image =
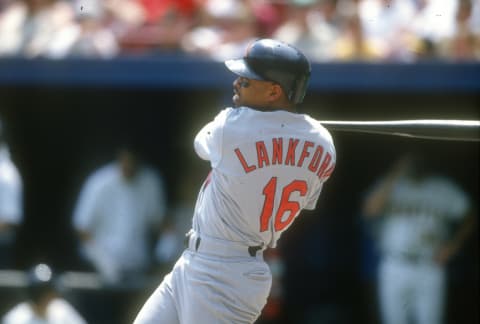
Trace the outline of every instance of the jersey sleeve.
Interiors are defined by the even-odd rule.
[[[313,210],[316,208],[317,202],[323,188],[323,183],[319,183],[319,184],[315,189],[311,191],[311,193],[308,198],[306,206],[303,208],[309,210]]]
[[[203,159],[211,162],[212,167],[217,166],[220,161],[222,157],[222,152],[223,130],[225,123],[227,117],[232,108],[228,108],[223,110],[216,116],[214,120],[205,125],[196,136],[194,142],[194,148],[198,156]]]
[[[74,210],[73,215],[73,225],[76,230],[89,230],[93,225],[95,216],[96,208],[98,200],[101,195],[101,188],[100,182],[98,178],[99,174],[98,173],[92,175],[85,183],[82,188],[80,192],[79,197]]]
[[[315,186],[308,197],[307,203],[304,208],[308,210],[314,210],[316,207],[318,199],[322,191],[323,187],[325,183],[331,176],[335,168],[336,162],[336,152],[331,135],[327,130],[322,127],[323,136],[327,141],[328,152],[329,151],[331,155],[331,160],[327,167],[321,180]]]

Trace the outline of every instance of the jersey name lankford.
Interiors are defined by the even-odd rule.
[[[313,173],[316,173],[319,178],[328,178],[334,169],[334,163],[331,155],[323,146],[307,140],[301,140],[297,138],[280,138],[273,138],[269,141],[260,140],[253,143],[256,152],[256,156],[248,158],[240,148],[235,148],[234,151],[245,172],[248,173],[261,168],[277,165],[282,165],[306,168]]]

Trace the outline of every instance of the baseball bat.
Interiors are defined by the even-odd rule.
[[[422,119],[420,120],[402,120],[380,121],[320,121],[328,129],[334,131],[359,132],[364,133],[392,135],[416,138],[439,140],[466,141],[480,142],[480,121],[474,120],[454,120],[432,119]]]

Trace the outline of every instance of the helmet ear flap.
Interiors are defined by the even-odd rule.
[[[291,102],[295,104],[298,104],[302,102],[306,94],[308,84],[309,76],[302,75],[294,80],[293,85],[289,92],[288,97]]]

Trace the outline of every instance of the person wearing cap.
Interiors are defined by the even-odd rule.
[[[72,324],[86,324],[87,322],[71,304],[60,296],[57,289],[57,283],[56,278],[49,265],[41,263],[35,266],[27,273],[27,288],[26,286],[27,299],[15,306],[4,315],[1,322],[3,324],[63,324],[67,323]]]
[[[302,102],[306,92],[310,75],[310,64],[304,54],[291,45],[272,39],[259,39],[249,44],[242,59],[225,61],[227,68],[238,76],[233,83],[233,107],[226,108],[200,130],[193,143],[198,157],[209,161],[212,169],[200,189],[193,217],[192,226],[186,237],[186,248],[170,272],[144,305],[135,319],[134,324],[169,324],[254,323],[259,316],[269,296],[272,283],[272,272],[263,258],[263,250],[276,247],[279,238],[292,224],[303,209],[315,209],[322,188],[333,172],[336,160],[335,148],[330,134],[320,123],[309,116],[297,112],[297,106]]]

